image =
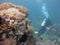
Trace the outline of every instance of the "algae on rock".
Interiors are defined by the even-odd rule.
[[[27,37],[28,38],[24,41],[26,42],[21,41],[19,44],[21,44],[21,42],[26,43],[25,42],[28,44],[29,45],[29,43],[32,44],[30,42],[32,38],[33,34],[33,28],[31,24],[31,23],[27,17],[28,15],[28,11],[25,7],[12,4],[13,3],[2,3],[4,4],[0,4],[0,16],[1,20],[3,20],[0,25],[3,25],[1,26],[0,27],[0,33],[1,31],[0,36],[2,40],[0,41],[0,45],[2,44],[3,45],[19,45],[15,43],[18,43],[16,41],[17,35],[18,37],[17,41],[18,40],[25,34],[23,33],[26,33]],[[2,28],[2,26],[3,26],[3,27]],[[24,38],[25,38],[25,37],[24,36]],[[1,43],[1,41],[2,41],[2,42]]]

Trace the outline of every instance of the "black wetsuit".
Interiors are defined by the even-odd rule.
[[[46,30],[46,27],[52,26],[52,23],[50,19],[47,19],[45,22],[44,27],[43,25],[39,31],[38,35],[43,35]]]

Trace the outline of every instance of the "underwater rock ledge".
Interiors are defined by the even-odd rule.
[[[5,2],[7,3],[0,4],[0,45],[18,45],[22,44],[31,45],[32,43],[33,32],[33,28],[30,21],[27,17],[28,15],[28,11],[25,7],[21,6],[15,5],[11,3]]]

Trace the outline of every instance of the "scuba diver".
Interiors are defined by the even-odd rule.
[[[41,30],[40,28],[39,32],[41,35],[46,31],[46,27],[50,27],[52,24],[50,20],[48,19],[44,19],[43,23],[42,21]]]
[[[46,3],[43,3],[42,8],[42,12],[46,18],[44,19],[41,25],[41,28],[38,33],[38,37],[42,39],[41,35],[43,35],[46,30],[46,28],[52,26],[52,23],[49,18],[49,14],[46,8]]]
[[[42,39],[41,35],[43,35],[46,30],[46,28],[52,26],[52,23],[49,18],[45,18],[47,19],[44,19],[41,25],[41,29],[39,30],[38,37],[41,38],[41,41]]]

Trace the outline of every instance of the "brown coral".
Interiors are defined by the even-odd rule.
[[[9,36],[9,39],[5,37],[6,40],[3,41],[4,43],[6,43],[6,44],[3,44],[3,45],[7,45],[7,41],[9,43],[9,45],[12,45],[10,42],[10,41],[13,41],[14,37],[13,36],[14,36],[14,33],[16,33],[17,34],[18,33],[19,35],[24,35],[24,32],[26,32],[26,34],[28,35],[28,38],[31,37],[33,35],[33,29],[32,29],[32,25],[30,25],[29,21],[30,22],[27,18],[28,15],[27,14],[28,14],[28,10],[22,6],[18,6],[10,3],[4,3],[0,5],[0,17],[2,17],[5,20],[4,23],[0,24],[1,26],[0,26],[0,33],[3,33],[2,36],[5,32],[6,34],[10,34],[10,32],[13,32],[11,33],[13,38],[12,38]],[[10,27],[14,27],[16,29],[17,33],[16,32],[12,31],[12,29]],[[17,45],[15,44],[16,42],[13,45]],[[2,27],[4,27],[2,28]],[[22,34],[21,34],[22,33]],[[15,40],[16,41],[16,40]],[[1,42],[0,42],[1,43]]]
[[[15,20],[22,20],[26,18],[28,11],[27,9],[21,6],[17,6],[10,3],[3,3],[5,4],[1,4],[0,7],[0,16],[5,19],[9,19],[8,18],[12,20],[12,19]],[[11,22],[11,21],[10,20],[10,22]]]
[[[0,10],[4,10],[10,8],[15,8],[19,9],[22,13],[27,14],[28,12],[28,10],[22,6],[15,5],[11,3],[7,2],[9,3],[4,3],[0,5]]]

